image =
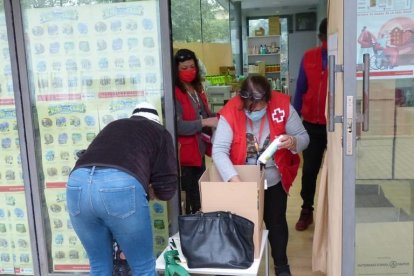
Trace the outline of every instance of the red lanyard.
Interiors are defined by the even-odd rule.
[[[264,125],[266,117],[266,113],[262,118],[261,120],[259,132],[258,139],[255,138],[257,137],[253,134],[253,122],[248,117],[248,122],[251,129],[253,135],[254,135],[255,139],[255,144],[256,152],[259,153],[259,144],[261,140],[262,132],[263,134]]]

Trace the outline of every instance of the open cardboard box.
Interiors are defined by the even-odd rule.
[[[264,191],[264,172],[261,171],[259,166],[249,165],[236,165],[235,167],[239,175],[243,182],[224,182],[213,163],[203,174],[199,181],[200,186],[201,206],[203,212],[224,211],[228,211],[244,217],[252,221],[255,225],[254,232],[255,259],[259,257],[263,225]]]

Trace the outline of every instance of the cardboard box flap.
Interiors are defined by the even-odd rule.
[[[242,182],[240,183],[249,182],[260,183],[264,184],[261,181],[264,176],[264,172],[260,171],[260,166],[248,165],[236,165],[234,166],[238,173]],[[201,183],[202,181],[211,182],[224,182],[217,169],[215,165],[213,163],[205,172],[201,177],[199,181]]]

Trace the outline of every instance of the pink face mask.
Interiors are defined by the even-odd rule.
[[[190,83],[195,79],[196,75],[196,69],[190,69],[188,70],[180,70],[179,73],[179,77],[183,82]]]

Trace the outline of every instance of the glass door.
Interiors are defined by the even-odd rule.
[[[343,121],[341,138],[342,144],[343,177],[342,260],[342,275],[414,275],[414,151],[414,3],[410,0],[360,0],[356,1],[343,1],[344,9],[344,34],[337,39],[345,45],[343,52],[343,96],[336,93],[344,112],[335,112],[332,123]],[[341,71],[340,67],[335,67],[336,71]],[[337,103],[334,107],[338,109],[338,98]]]
[[[356,43],[357,63],[369,71],[369,87],[365,87],[362,73],[357,73],[357,91],[356,110],[362,122],[357,124],[356,135],[356,153],[355,208],[356,221],[355,274],[360,275],[413,275],[414,215],[414,46],[414,4],[412,0],[396,1],[360,1],[357,6]]]

